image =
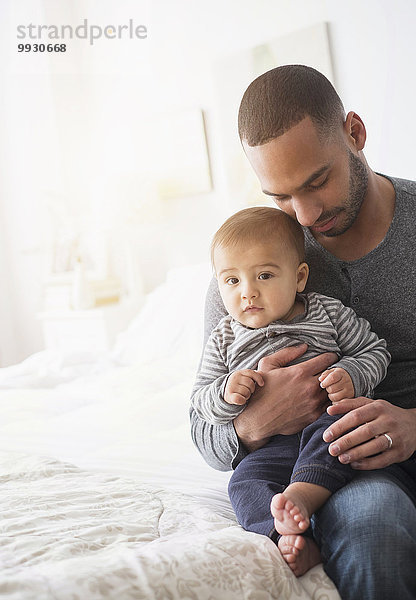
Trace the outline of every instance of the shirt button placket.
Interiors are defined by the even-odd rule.
[[[348,273],[349,278],[351,283],[350,294],[350,304],[353,308],[357,307],[360,301],[360,297],[359,296],[356,292],[354,283],[352,275],[350,270],[345,269]]]

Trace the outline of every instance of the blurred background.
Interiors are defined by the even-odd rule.
[[[0,1],[0,274],[2,285],[0,300],[0,367],[13,364],[45,348],[106,348],[140,308],[144,295],[163,282],[170,270],[207,262],[211,235],[230,213],[249,204],[267,204],[239,146],[236,123],[238,107],[243,91],[254,77],[278,64],[301,63],[317,67],[332,80],[347,109],[356,111],[366,123],[368,138],[365,155],[373,170],[398,177],[416,179],[413,145],[416,133],[413,117],[416,86],[413,75],[416,56],[414,29],[416,6],[412,0],[261,0],[148,0],[19,0]],[[62,27],[96,26],[120,33],[116,37],[48,39],[47,32],[58,35]],[[18,52],[18,44],[53,43],[66,43],[66,52]],[[17,37],[18,26],[44,25],[43,40]],[[146,26],[147,37],[130,36],[131,27]]]

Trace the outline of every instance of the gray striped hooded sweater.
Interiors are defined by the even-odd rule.
[[[275,321],[263,328],[251,329],[243,325],[228,315],[223,318],[212,332],[206,345],[191,396],[191,404],[197,415],[210,424],[225,424],[230,422],[244,410],[244,406],[227,404],[224,400],[224,394],[229,374],[237,370],[246,369],[256,369],[260,359],[282,348],[303,343],[308,345],[308,351],[295,362],[301,362],[328,351],[338,353],[339,360],[331,368],[340,367],[348,371],[354,386],[355,396],[372,397],[374,389],[386,375],[391,356],[386,349],[386,342],[371,331],[369,322],[357,316],[351,308],[345,306],[338,300],[313,292],[297,295],[305,303],[305,311],[289,322]]]

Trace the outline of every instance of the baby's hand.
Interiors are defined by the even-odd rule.
[[[224,396],[224,400],[229,404],[242,405],[246,403],[254,391],[256,383],[260,386],[264,386],[264,379],[258,371],[248,369],[242,370],[233,372],[229,377],[227,382]]]
[[[323,388],[327,391],[329,399],[334,403],[346,398],[354,398],[355,394],[354,387],[350,375],[343,368],[339,368],[329,369],[323,372],[319,377],[320,385]]]

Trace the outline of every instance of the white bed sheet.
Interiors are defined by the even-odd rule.
[[[52,388],[10,389],[1,391],[0,449],[50,456],[73,463],[85,469],[100,470],[134,477],[184,492],[215,499],[223,499],[229,474],[217,472],[207,466],[196,451],[190,437],[188,414],[189,398],[194,372],[190,366],[185,370],[179,357],[172,357],[171,361],[162,368],[159,362],[131,367],[115,367],[105,372],[78,378],[71,382],[58,385]],[[227,502],[218,500],[221,506],[229,507]]]

